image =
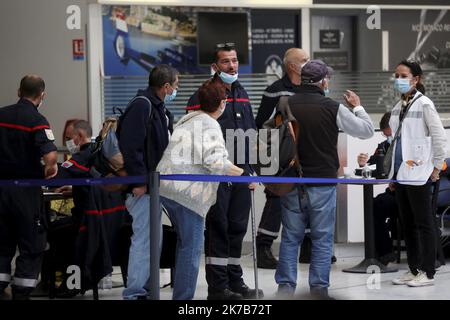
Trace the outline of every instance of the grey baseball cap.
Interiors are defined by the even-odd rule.
[[[333,69],[327,66],[323,61],[319,60],[310,60],[305,64],[301,70],[301,79],[302,83],[314,83],[318,82],[326,77],[331,75],[333,70]]]

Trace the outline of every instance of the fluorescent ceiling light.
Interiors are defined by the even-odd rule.
[[[129,0],[98,0],[98,3],[112,5],[161,5],[184,6],[216,7],[225,7],[224,3],[219,1],[203,0]],[[254,8],[252,7],[269,8],[296,8],[306,6],[312,6],[313,0],[280,0],[275,2],[272,0],[228,0],[226,3],[226,7],[247,7]]]

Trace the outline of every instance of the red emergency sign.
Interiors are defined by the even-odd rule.
[[[84,60],[85,51],[84,50],[84,40],[82,39],[74,39],[72,43],[73,51],[73,59],[76,60]]]

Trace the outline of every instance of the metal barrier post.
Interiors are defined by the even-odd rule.
[[[251,213],[252,235],[252,243],[253,259],[254,275],[255,285],[256,295],[256,299],[260,299],[259,292],[258,276],[257,259],[256,238],[256,233],[255,212],[255,205],[254,194],[254,190],[255,189],[251,190]]]
[[[159,172],[149,172],[149,179],[150,209],[150,259],[150,300],[160,300],[160,279],[159,275],[160,269],[160,256],[159,252],[160,248],[161,230],[161,211],[159,190],[160,178]]]

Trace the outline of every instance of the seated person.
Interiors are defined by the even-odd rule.
[[[393,251],[392,238],[391,238],[393,226],[396,225],[392,223],[398,216],[398,211],[395,196],[394,184],[391,182],[385,192],[378,195],[374,200],[374,206],[373,210],[374,216],[374,222],[375,246],[378,260],[382,263],[386,265],[390,262],[395,261],[396,254]],[[380,122],[380,128],[386,140],[379,144],[374,154],[369,159],[367,153],[359,153],[357,160],[360,167],[364,167],[366,165],[376,164],[377,157],[380,152],[386,153],[392,141],[392,132],[389,126],[390,112],[386,112],[383,116]]]
[[[100,186],[73,186],[72,193],[75,206],[72,211],[72,217],[64,227],[68,232],[53,233],[53,237],[49,236],[50,249],[66,252],[68,256],[68,265],[79,265],[82,275],[81,290],[85,291],[95,285],[105,276],[111,273],[113,262],[117,260],[116,254],[117,240],[119,236],[119,231],[128,216],[121,193],[115,192],[107,192]],[[68,144],[72,157],[60,166],[57,178],[87,178],[91,177],[89,166],[92,154],[92,145],[91,141],[92,129],[87,121],[81,120],[75,122],[72,136]],[[57,297],[69,297],[77,294],[77,290],[67,290],[64,278],[62,284],[57,292]],[[55,191],[68,190],[66,186]],[[52,252],[51,256],[58,256],[58,253]]]
[[[58,200],[52,200],[50,203],[50,207],[51,211],[61,215],[70,215],[71,211],[74,206],[73,201],[70,197],[66,199]],[[80,120],[78,119],[71,119],[66,121],[63,131],[62,140],[63,146],[69,149],[72,145],[68,146],[67,141],[71,140],[73,133],[74,123]],[[68,196],[71,196],[71,187],[59,191],[65,191]],[[70,154],[65,154],[64,155],[64,160],[68,160],[70,158]],[[70,153],[70,149],[69,152]]]

